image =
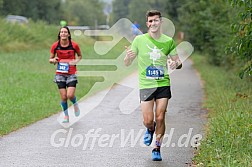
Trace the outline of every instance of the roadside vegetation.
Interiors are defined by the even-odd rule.
[[[248,167],[252,165],[251,158],[252,160],[252,121],[252,87],[248,77],[243,83],[237,74],[237,73],[232,70],[228,70],[209,64],[206,56],[196,54],[192,56],[194,66],[199,72],[204,84],[205,96],[204,106],[202,106],[208,110],[208,122],[205,129],[206,133],[205,139],[202,141],[200,146],[194,159],[197,166],[208,167]]]
[[[198,53],[193,56],[194,65],[198,70],[205,84],[206,99],[203,106],[209,110],[209,119],[206,129],[206,136],[199,149],[194,160],[198,166],[220,167],[224,166],[231,167],[252,167],[251,157],[252,143],[251,106],[252,86],[252,44],[251,40],[252,28],[252,0],[196,0],[192,1],[184,0],[113,0],[111,6],[99,0],[76,0],[72,1],[54,0],[39,0],[35,1],[25,0],[0,0],[0,36],[1,42],[0,47],[1,67],[0,74],[1,78],[0,115],[0,136],[30,124],[60,111],[58,94],[56,85],[52,82],[55,66],[48,64],[49,51],[51,45],[57,38],[59,20],[65,20],[70,25],[83,25],[93,27],[102,24],[109,24],[110,27],[121,18],[129,18],[132,22],[138,21],[141,31],[146,32],[144,15],[148,9],[159,9],[163,15],[174,23],[176,28],[176,33],[184,32],[184,40],[190,42]],[[74,38],[80,44],[84,58],[89,59],[101,58],[101,55],[97,55],[93,49],[94,41],[93,37],[86,37]],[[85,96],[94,83],[104,80],[100,77],[81,77],[77,89],[77,97]],[[21,15],[29,18],[29,25],[7,24],[4,19],[8,14]],[[113,59],[124,50],[124,45],[129,43],[123,39],[118,45],[102,58]],[[84,71],[88,67],[79,67]]]
[[[1,124],[0,129],[0,136],[4,135],[42,119],[48,117],[53,114],[60,112],[60,98],[56,84],[53,81],[55,70],[55,66],[48,63],[50,53],[50,49],[52,42],[56,41],[59,28],[60,27],[48,25],[42,22],[29,23],[30,26],[6,23],[4,20],[0,20],[1,25],[0,29],[1,31],[0,38],[3,39],[0,48],[0,55],[1,59],[0,64],[1,68],[0,72],[1,80],[1,85],[0,90],[1,94],[0,99],[0,120]],[[96,54],[94,50],[94,39],[90,37],[83,37],[85,36],[76,37],[72,31],[72,36],[73,40],[77,41],[81,48],[83,55],[83,59],[96,59],[101,57],[101,55]],[[88,76],[84,77],[79,77],[79,81],[76,93],[77,98],[80,99],[88,93],[88,92],[96,82],[102,82],[104,78],[97,76]],[[124,45],[128,45],[127,41],[123,40],[107,54],[103,56],[103,58],[114,59],[124,51]],[[113,76],[114,81],[122,79],[123,75],[121,73],[116,76]],[[100,91],[110,85],[104,84],[104,86],[94,91]],[[92,66],[92,70],[99,70],[100,66]],[[76,68],[83,70],[89,70],[82,66]],[[130,71],[124,70],[125,74],[130,73]],[[106,68],[102,70],[107,70]]]

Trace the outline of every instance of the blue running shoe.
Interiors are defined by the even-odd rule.
[[[155,161],[162,161],[160,150],[159,148],[156,148],[152,150],[152,160]]]
[[[156,124],[154,121],[154,130],[152,131],[150,131],[147,127],[147,129],[144,136],[144,144],[148,146],[151,145],[153,137],[153,135],[155,131],[155,129]]]

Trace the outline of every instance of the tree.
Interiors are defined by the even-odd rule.
[[[126,18],[127,17],[129,13],[128,9],[129,3],[132,1],[130,0],[114,0],[112,6],[113,4],[113,15],[112,13],[113,23],[114,23],[120,19],[122,18]]]
[[[165,5],[165,10],[168,15],[174,23],[174,24],[178,24],[179,20],[179,14],[178,10],[184,3],[185,5],[186,0],[168,0]]]
[[[78,25],[94,25],[96,21],[100,24],[105,24],[106,20],[103,11],[103,3],[98,0],[85,0],[87,1],[79,0],[66,0],[64,4],[62,0],[38,0],[34,1],[28,0],[0,0],[0,4],[1,14],[5,16],[9,14],[25,16],[32,19],[36,21],[41,20],[45,21],[51,24],[59,24],[60,20],[64,19],[71,23],[71,22]]]
[[[113,17],[114,22],[121,18],[129,18],[132,22],[137,21],[140,25],[142,30],[145,31],[147,30],[146,26],[146,21],[145,17],[146,11],[152,9],[156,9],[160,11],[164,15],[162,16],[167,16],[166,12],[165,11],[165,5],[166,1],[164,0],[141,0],[143,1],[135,0],[115,0],[113,3]]]
[[[230,27],[231,21],[234,16],[233,11],[230,7],[228,3],[222,0],[214,0],[215,2],[213,4],[213,0],[196,0],[197,2],[188,1],[180,7],[178,11],[179,13],[179,20],[181,24],[181,27],[186,34],[186,36],[193,45],[195,49],[208,55],[210,62],[216,65],[223,65],[228,63],[229,59],[225,53],[226,44],[227,44],[231,37],[231,32]]]
[[[239,15],[239,19],[232,25],[232,29],[235,34],[233,41],[229,47],[229,51],[236,57],[236,59],[242,62],[242,67],[239,75],[242,78],[247,75],[251,76],[252,74],[252,42],[251,38],[252,34],[252,1],[250,0],[229,0],[230,4],[235,8],[237,8],[240,10]]]
[[[149,2],[147,1],[132,0],[130,4],[129,5],[129,12],[128,17],[132,22],[137,21],[139,23],[140,27],[140,29],[144,32],[146,32],[147,31],[145,15],[147,10],[151,9],[151,6]],[[140,8],[138,7],[141,6]]]
[[[3,7],[3,0],[0,0],[0,15],[2,15]]]
[[[12,14],[15,15],[21,15],[22,11],[24,10],[25,6],[23,2],[23,0],[2,0],[2,9],[3,9],[1,13],[4,15]]]
[[[79,0],[70,0],[72,1],[67,1],[64,5],[64,14],[65,18],[64,19],[68,21],[70,24],[75,25],[95,26],[97,24],[105,24],[106,22],[106,18],[104,13],[103,12],[103,4],[98,0],[85,0],[87,1]]]
[[[38,0],[34,1],[26,0],[0,0],[0,9],[1,7],[1,1],[2,3],[2,10],[1,14],[5,16],[9,14],[17,15],[21,15],[32,19],[33,20],[43,20],[49,23],[55,23],[59,22],[60,14],[61,13],[60,8],[60,0]]]

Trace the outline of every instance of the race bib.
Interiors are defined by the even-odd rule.
[[[146,69],[146,78],[149,79],[164,79],[164,70],[163,66],[148,66]]]
[[[69,64],[67,63],[58,63],[57,70],[57,72],[66,73],[68,73],[69,69]]]

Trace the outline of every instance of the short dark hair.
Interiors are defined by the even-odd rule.
[[[146,13],[146,19],[148,22],[148,17],[149,17],[153,16],[158,15],[160,19],[162,17],[161,14],[161,12],[157,10],[148,10]]]
[[[60,28],[58,35],[58,40],[60,40],[60,32],[62,28],[68,29],[67,30],[69,35],[68,39],[71,40],[71,34],[69,28],[66,26],[64,26]]]

